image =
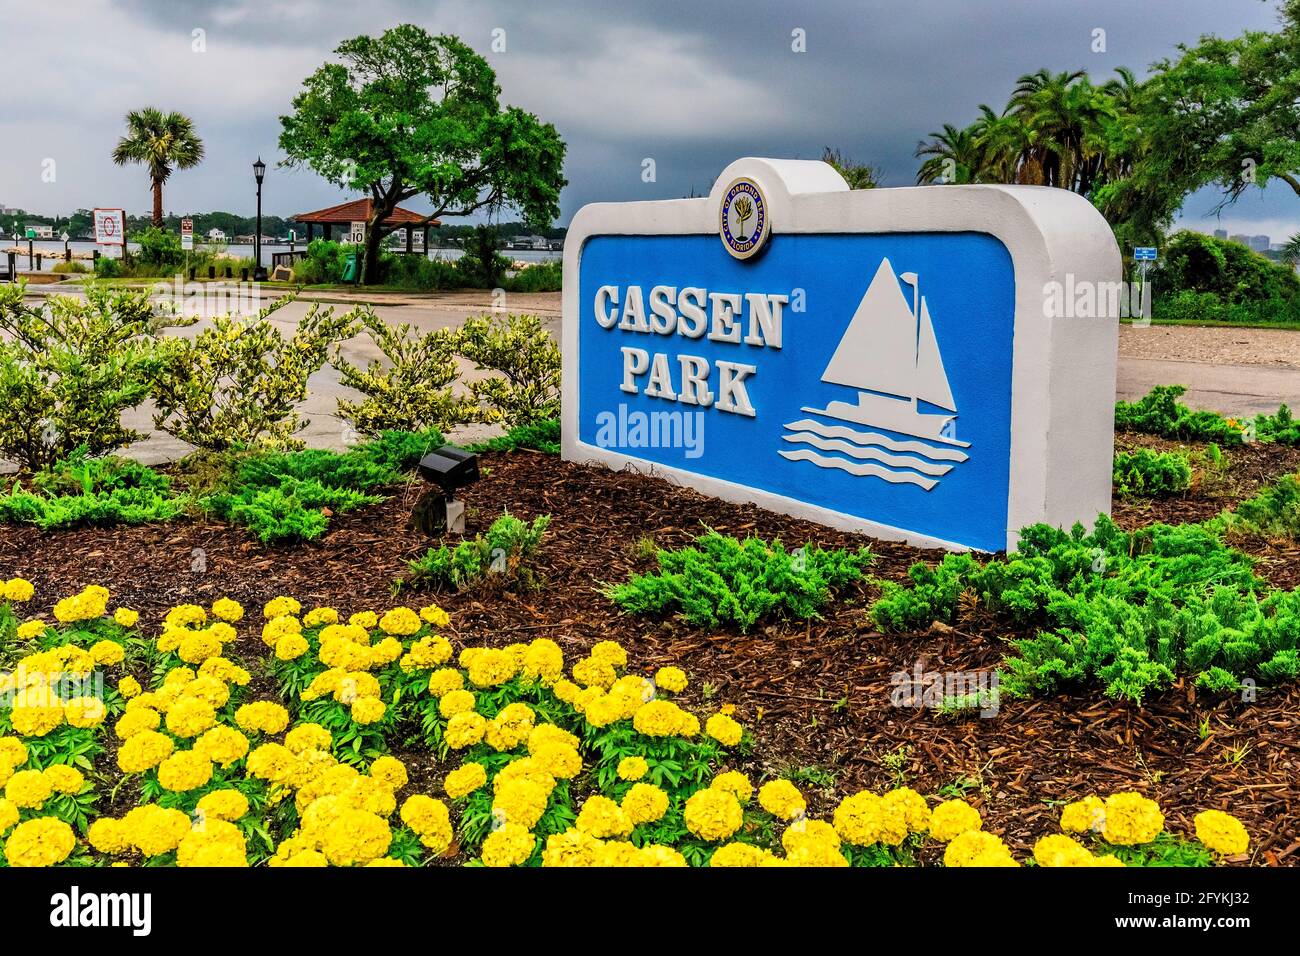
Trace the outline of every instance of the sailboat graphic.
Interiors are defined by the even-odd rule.
[[[801,447],[779,451],[782,457],[897,483],[911,483],[930,491],[956,464],[968,460],[969,443],[955,438],[956,403],[946,374],[926,299],[921,294],[916,273],[897,275],[887,257],[880,264],[822,376],[822,381],[858,389],[856,402],[831,401],[825,409],[803,408],[804,413],[835,419],[850,425],[828,425],[811,417],[787,424],[783,440]],[[893,432],[902,438],[858,430],[852,424]],[[913,289],[911,303],[899,285],[899,278]],[[946,411],[922,411],[921,401]]]

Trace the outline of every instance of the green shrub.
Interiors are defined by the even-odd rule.
[[[86,274],[92,272],[91,267],[87,265],[84,261],[74,259],[58,262],[53,266],[51,271],[57,274]]]
[[[386,285],[409,289],[428,290],[442,290],[462,288],[465,284],[465,274],[451,261],[440,259],[431,259],[421,255],[384,253],[381,262],[381,282]]]
[[[337,283],[341,281],[347,255],[351,253],[360,253],[357,246],[324,239],[313,239],[306,247],[306,255],[293,263],[293,280],[303,284],[318,284]]]
[[[1175,234],[1165,243],[1160,262],[1152,274],[1153,286],[1158,295],[1162,292],[1175,296],[1185,292],[1210,294],[1225,304],[1252,302],[1287,302],[1300,296],[1300,279],[1290,267],[1275,262],[1242,244],[1186,229]]]
[[[89,525],[137,524],[169,520],[184,512],[190,501],[189,496],[172,494],[170,479],[165,475],[133,461],[115,457],[89,458],[83,448],[30,479],[30,490],[15,488],[8,494],[0,496],[0,521],[8,523],[31,523],[43,529]]]
[[[512,292],[528,293],[555,292],[562,291],[563,260],[554,260],[525,266],[513,276],[505,280],[504,288]]]
[[[549,419],[510,428],[504,435],[483,442],[468,446],[468,450],[475,452],[510,452],[520,449],[530,449],[552,454],[560,454],[560,423],[558,419]]]
[[[124,275],[124,266],[121,259],[101,255],[94,263],[94,272],[97,278],[118,278]]]
[[[47,467],[82,447],[93,457],[114,450],[145,437],[121,425],[121,412],[146,400],[158,365],[154,338],[158,325],[146,294],[87,285],[84,300],[63,296],[51,296],[40,306],[24,300],[25,283],[0,287],[0,398],[0,454],[32,471]]]
[[[291,299],[285,296],[250,319],[222,315],[194,339],[168,338],[153,391],[156,407],[154,426],[198,447],[218,452],[237,447],[301,447],[293,435],[304,425],[295,407],[306,398],[308,377],[324,366],[330,346],[351,335],[352,313],[340,317],[315,303],[298,323],[293,338],[286,339],[268,318]]]
[[[538,551],[551,516],[539,516],[530,523],[520,520],[507,512],[493,522],[486,534],[462,541],[453,548],[442,546],[430,549],[421,557],[409,562],[407,574],[395,583],[396,589],[448,586],[458,590],[491,581],[505,587],[520,587],[531,589],[537,583],[526,562]]]
[[[1004,623],[1032,631],[1032,636],[1012,641],[1013,650],[1004,660],[1001,686],[1011,694],[1031,695],[1099,681],[1108,695],[1141,701],[1147,693],[1168,687],[1178,675],[1188,675],[1207,691],[1238,688],[1244,678],[1272,683],[1290,674],[1300,640],[1300,593],[1272,590],[1252,572],[1250,558],[1228,546],[1208,527],[1155,525],[1127,533],[1102,515],[1091,535],[1078,525],[1068,533],[1039,524],[1022,530],[1018,552],[982,565],[967,555],[947,555],[934,570],[918,564],[911,571],[913,587],[886,583],[872,612],[883,630],[917,629],[935,620],[952,622],[962,606],[978,607]]]
[[[339,514],[384,500],[384,495],[375,492],[400,482],[427,451],[445,444],[440,433],[432,431],[421,433],[387,432],[346,452],[311,449],[289,452],[265,452],[247,456],[238,462],[234,476],[224,488],[203,498],[204,507],[224,519],[245,525],[263,542],[315,539],[326,530],[330,521],[324,511]]]
[[[139,244],[139,248],[134,254],[140,263],[155,266],[178,266],[183,260],[184,256],[179,235],[155,226],[151,226],[133,235],[131,239]]]
[[[512,315],[503,318],[484,315],[467,319],[457,334],[456,349],[461,356],[474,363],[477,369],[497,373],[487,378],[469,383],[471,393],[485,411],[489,420],[503,421],[511,427],[557,418],[560,410],[561,356],[559,346],[545,329],[537,315]]]
[[[1187,455],[1171,452],[1158,452],[1145,449],[1139,449],[1133,452],[1119,452],[1114,456],[1113,479],[1116,492],[1121,495],[1158,497],[1186,491],[1191,485],[1192,471]]]
[[[369,336],[387,361],[373,361],[363,370],[354,365],[336,348],[332,360],[343,385],[361,391],[365,397],[361,402],[338,399],[338,415],[362,434],[373,435],[385,430],[401,430],[417,432],[430,427],[442,430],[480,418],[473,401],[452,391],[459,374],[455,358],[458,335],[454,329],[436,329],[422,335],[413,335],[410,325],[389,326],[367,306],[357,311],[360,328]]]
[[[803,619],[816,617],[833,593],[859,580],[873,559],[866,548],[854,552],[807,547],[788,553],[781,541],[768,542],[755,537],[741,541],[711,530],[697,539],[695,545],[673,551],[657,550],[658,572],[633,576],[628,582],[606,588],[604,593],[624,610],[636,614],[678,613],[690,624],[711,628],[732,621],[745,633],[762,619],[781,616]]]
[[[1146,396],[1133,403],[1121,401],[1116,404],[1115,428],[1145,433],[1176,440],[1213,441],[1221,444],[1236,445],[1242,444],[1242,429],[1214,411],[1193,411],[1176,400],[1187,391],[1184,385],[1160,385],[1153,388]]]
[[[1257,495],[1238,504],[1235,511],[1224,516],[1225,526],[1251,532],[1265,537],[1282,538],[1295,538],[1300,535],[1300,482],[1295,475],[1285,475],[1274,484],[1260,491]]]

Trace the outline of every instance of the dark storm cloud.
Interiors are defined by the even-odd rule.
[[[246,166],[256,154],[277,159],[278,121],[300,83],[344,38],[409,21],[435,32],[456,33],[489,58],[498,73],[504,98],[555,123],[568,143],[564,218],[588,201],[671,197],[706,191],[722,165],[741,155],[815,157],[828,144],[881,168],[889,185],[912,183],[917,141],[946,122],[967,124],[984,101],[1000,109],[1017,77],[1038,68],[1085,69],[1101,80],[1123,64],[1145,74],[1149,64],[1204,33],[1231,35],[1273,24],[1273,6],[1253,0],[1090,0],[947,0],[706,3],[700,0],[532,2],[372,0],[362,3],[313,0],[185,2],[90,0],[29,13],[11,7],[6,16],[17,25],[0,36],[0,76],[17,64],[40,74],[39,95],[8,100],[12,112],[0,117],[0,140],[11,144],[0,161],[0,203],[63,211],[116,199],[142,210],[147,199],[137,170],[115,170],[106,160],[126,110],[149,102],[190,113],[207,139],[210,156],[201,168],[175,176],[166,201],[171,209],[250,208]],[[332,201],[337,193],[310,173],[277,171],[266,205],[286,214]],[[1271,192],[1239,207],[1256,219],[1290,218],[1294,197]],[[57,183],[42,183],[37,173],[45,156],[60,160]],[[492,30],[505,30],[506,52],[491,52]],[[807,52],[792,52],[792,30],[805,32]],[[195,29],[205,30],[206,53],[191,52]],[[642,163],[654,159],[656,182],[642,182]],[[1211,203],[1196,196],[1188,211],[1200,215]],[[1105,52],[1094,52],[1095,30],[1105,30]],[[38,42],[53,27],[61,43]]]

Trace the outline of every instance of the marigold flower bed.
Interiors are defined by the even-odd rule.
[[[18,577],[4,582],[0,628],[14,636],[4,649],[11,666],[0,682],[12,705],[0,713],[0,823],[5,865],[412,866],[444,861],[489,866],[912,866],[936,846],[946,867],[1022,865],[968,802],[926,797],[907,787],[847,794],[825,819],[812,815],[798,786],[780,777],[756,785],[732,765],[753,743],[731,706],[700,716],[673,699],[689,685],[681,668],[662,667],[650,678],[628,672],[628,653],[615,641],[601,641],[575,661],[546,636],[501,647],[456,647],[444,634],[452,618],[437,604],[342,614],[327,606],[306,609],[289,595],[269,601],[256,621],[233,599],[174,605],[158,623],[144,622],[133,608],[110,608],[110,591],[96,584],[54,603],[53,621],[20,613],[35,596],[31,583]],[[1158,804],[1133,791],[1066,804],[1058,828],[1035,842],[1031,859],[1038,866],[1205,865],[1246,851],[1250,837],[1237,819],[1214,809],[1197,815],[1194,834],[1168,833]],[[440,786],[423,793],[390,747],[414,735],[426,749]],[[257,631],[265,652],[257,662],[226,655],[242,629]],[[110,794],[130,785],[137,804],[117,815],[103,811]],[[263,668],[279,692],[272,699],[253,692],[252,671]]]

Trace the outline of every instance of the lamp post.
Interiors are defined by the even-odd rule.
[[[262,192],[262,186],[266,168],[266,164],[259,157],[253,165],[253,168],[257,186],[257,201],[255,247],[255,263],[253,279],[258,282],[265,281],[267,277],[266,272],[262,265],[261,246],[262,220],[261,200]]]

